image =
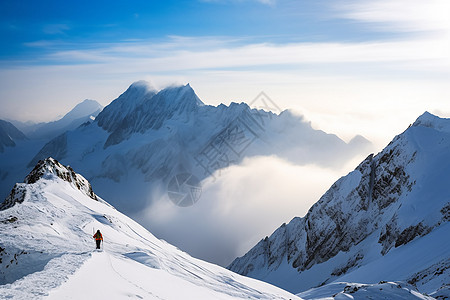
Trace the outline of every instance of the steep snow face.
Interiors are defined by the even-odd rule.
[[[288,225],[284,224],[271,235],[261,241],[243,257],[238,258],[229,266],[230,270],[252,277],[265,280],[295,292],[338,280],[373,283],[382,280],[403,280],[411,282],[424,291],[430,293],[441,287],[446,282],[450,282],[450,251],[449,232],[450,208],[448,185],[450,178],[450,121],[425,113],[408,129],[396,138],[381,152],[375,156],[371,155],[352,172],[335,183],[308,212],[304,218],[294,218]],[[435,276],[432,284],[418,274],[435,272],[441,276]]]
[[[127,114],[134,110],[135,108],[145,100],[150,98],[158,92],[147,82],[143,81],[139,81],[134,83],[122,94],[118,98],[114,100],[107,106],[103,109],[101,113],[97,116],[96,121],[100,127],[109,132],[111,132],[118,128],[120,124]]]
[[[62,165],[52,158],[39,163],[26,179],[26,183],[21,184],[21,201],[15,201],[14,205],[4,205],[0,213],[0,298],[5,299],[89,299],[93,298],[122,299],[126,297],[147,299],[300,299],[291,294],[268,284],[240,276],[220,267],[195,259],[157,238],[131,219],[120,213],[102,199],[96,197],[88,187],[89,183],[80,175],[73,172],[71,168]],[[98,229],[102,232],[104,239],[103,252],[94,252],[93,231]]]
[[[27,137],[11,123],[3,120],[0,120],[0,153],[4,152],[4,147],[12,147],[16,146],[16,142],[15,141],[19,140],[23,140]]]

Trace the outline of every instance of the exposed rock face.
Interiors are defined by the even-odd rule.
[[[263,279],[283,265],[294,269],[300,274],[314,266],[328,261],[341,253],[346,253],[371,236],[378,236],[378,245],[372,245],[381,249],[378,255],[383,256],[394,248],[403,246],[420,237],[427,235],[435,228],[448,221],[449,209],[448,199],[444,197],[445,193],[445,184],[437,184],[433,181],[427,180],[428,172],[434,172],[436,166],[443,163],[448,164],[448,145],[443,143],[450,135],[450,120],[443,120],[426,113],[404,133],[398,136],[379,154],[368,156],[354,171],[338,180],[310,209],[304,218],[294,218],[288,225],[284,224],[269,237],[264,239],[242,257],[236,259],[228,268],[238,273],[252,277]],[[364,256],[371,250],[366,247],[348,259],[347,263],[329,270],[322,270],[324,281],[335,278],[364,263]],[[436,198],[424,199],[424,195],[428,195],[428,190]],[[449,179],[449,174],[442,170],[442,175]]]
[[[56,160],[52,158],[47,158],[47,159],[39,161],[33,170],[27,175],[25,179],[25,183],[31,184],[36,182],[44,176],[55,175],[60,178],[76,186],[77,188],[85,193],[94,200],[98,200],[90,184],[84,177],[79,174],[75,173],[73,169],[69,166],[64,166]]]
[[[23,185],[25,184],[16,183],[14,187],[11,192],[5,200],[1,203],[0,204],[0,211],[3,210],[7,209],[13,206],[17,203],[22,203],[25,199],[26,194],[26,190]]]
[[[400,144],[375,156],[371,155],[357,167],[355,171],[337,181],[309,211],[303,219],[295,219],[287,225],[282,225],[271,237],[264,240],[261,246],[268,250],[263,252],[269,268],[276,268],[286,256],[293,267],[301,271],[308,269],[313,265],[326,261],[341,251],[348,251],[350,247],[360,242],[377,229],[384,216],[384,209],[396,203],[400,195],[410,190],[413,184],[405,172],[402,163],[406,158],[407,162],[413,158],[402,152]],[[242,274],[247,275],[251,266],[246,265],[244,269],[238,269],[242,259],[238,258],[228,268]],[[395,238],[386,245],[388,249],[395,243],[397,239]],[[387,236],[395,231],[389,230]],[[383,241],[387,241],[386,237]]]
[[[75,173],[73,169],[69,166],[64,166],[56,160],[52,158],[48,158],[44,160],[40,160],[31,172],[26,177],[23,183],[16,184],[10,194],[0,206],[0,210],[4,210],[13,206],[17,203],[21,203],[25,200],[26,194],[26,185],[35,183],[42,178],[49,178],[53,176],[58,177],[71,184],[94,200],[98,200],[93,190],[91,185],[84,177],[79,174]]]

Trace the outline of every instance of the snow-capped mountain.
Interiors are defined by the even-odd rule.
[[[60,119],[56,121],[45,123],[31,124],[14,121],[14,122],[29,138],[49,140],[65,132],[66,131],[75,129],[83,123],[93,120],[102,110],[103,106],[94,100],[87,99],[78,104]]]
[[[97,120],[98,125],[107,131],[111,132],[117,129],[120,125],[123,119],[138,106],[145,100],[150,98],[156,94],[157,90],[151,86],[148,82],[143,81],[139,81],[132,84],[125,92],[103,109],[101,113],[97,116]]]
[[[425,112],[403,133],[399,135],[380,153],[368,157],[352,172],[338,180],[302,218],[298,217],[280,227],[269,237],[263,239],[245,255],[235,260],[228,268],[238,273],[269,282],[295,293],[334,282],[345,282],[376,283],[383,280],[392,281],[405,281],[416,286],[421,291],[435,296],[443,294],[450,297],[450,190],[448,186],[450,179],[450,119],[442,119]]]
[[[371,143],[361,137],[348,144],[334,135],[313,129],[304,119],[286,111],[278,115],[260,110],[251,109],[246,103],[214,106],[204,105],[190,85],[169,87],[158,92],[145,82],[141,81],[131,85],[126,91],[103,110],[94,121],[73,131],[65,133],[48,142],[29,163],[27,167],[32,167],[41,159],[51,156],[73,166],[89,179],[100,195],[106,197],[119,209],[127,213],[139,211],[153,199],[156,190],[165,192],[169,180],[179,173],[191,173],[201,180],[213,175],[216,170],[238,163],[245,157],[256,155],[277,155],[300,164],[314,163],[322,165],[336,164],[339,159],[344,162],[370,147]]]
[[[0,207],[0,299],[154,299],[300,299],[295,296],[269,284],[235,274],[223,268],[193,258],[167,243],[156,238],[136,222],[120,213],[94,193],[88,181],[69,167],[64,166],[52,158],[39,162],[23,183],[16,185],[7,199]],[[102,251],[94,251],[93,230],[101,230],[104,239]]]
[[[5,147],[12,147],[16,146],[16,141],[21,140],[25,140],[26,136],[11,123],[3,120],[0,120],[0,153],[4,152]]]

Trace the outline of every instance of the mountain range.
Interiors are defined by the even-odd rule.
[[[17,146],[14,151],[5,152],[0,157],[0,171],[3,179],[0,183],[0,198],[6,197],[15,182],[19,181],[42,159],[52,157],[77,170],[87,178],[100,196],[105,198],[120,211],[134,218],[158,235],[195,255],[206,259],[200,245],[207,242],[199,235],[187,243],[190,233],[180,234],[180,228],[199,227],[202,219],[197,218],[193,221],[181,220],[160,221],[144,212],[156,210],[152,207],[162,207],[175,204],[180,207],[192,205],[196,201],[213,202],[208,193],[201,193],[201,187],[216,180],[225,168],[241,164],[245,159],[255,157],[278,157],[294,165],[316,165],[322,168],[337,169],[372,149],[373,145],[361,136],[357,136],[347,143],[335,135],[314,129],[304,117],[287,110],[278,114],[249,107],[246,103],[234,103],[216,106],[206,105],[199,99],[190,85],[172,86],[158,90],[145,81],[139,81],[130,85],[128,89],[103,109],[93,120],[88,115],[88,120],[76,128],[65,132],[48,141],[32,139]],[[176,178],[192,178],[200,191],[191,195],[183,186],[172,185]],[[225,266],[236,256],[233,243],[226,247],[227,254],[220,263]],[[209,261],[219,262],[218,257],[207,257]],[[197,206],[185,212],[190,213],[201,207]]]
[[[346,143],[334,135],[315,129],[301,117],[285,111],[279,115],[261,110],[251,109],[246,103],[214,106],[206,105],[199,99],[190,85],[169,87],[158,91],[142,80],[131,85],[125,92],[103,109],[95,120],[76,129],[60,135],[49,142],[28,163],[29,168],[33,166],[41,159],[51,156],[78,169],[86,176],[101,195],[107,197],[119,210],[129,213],[140,211],[157,197],[148,197],[157,190],[165,190],[170,179],[181,173],[191,173],[201,180],[212,177],[217,170],[242,162],[244,157],[260,155],[276,155],[299,164],[317,164],[326,166],[344,163],[359,153],[371,147],[371,143],[361,137],[355,137],[350,143]],[[133,189],[124,190],[122,186],[133,186]]]
[[[323,168],[338,167],[372,148],[370,142],[359,136],[346,143],[335,135],[314,129],[303,117],[286,110],[278,114],[252,108],[244,103],[214,106],[204,104],[189,85],[169,87],[159,91],[144,81],[134,83],[95,117],[89,113],[83,122],[51,139],[28,138],[10,123],[0,121],[0,187],[6,198],[0,205],[0,299],[70,299],[75,298],[146,299],[446,299],[450,297],[450,197],[447,186],[450,172],[450,120],[425,113],[377,155],[371,154],[351,172],[334,183],[304,217],[296,217],[262,240],[247,253],[230,264],[228,270],[194,258],[161,240],[119,211],[123,211],[136,218],[155,233],[159,220],[146,219],[142,211],[173,203],[188,214],[186,196],[198,201],[202,184],[210,187],[227,168],[244,164],[252,157],[276,157],[294,165],[314,164]],[[198,218],[190,228],[182,228],[165,214],[167,222],[160,223],[167,229],[164,239],[172,239],[171,232],[183,235],[200,226],[214,226],[203,222],[212,218]],[[92,231],[99,228],[105,236],[103,251],[93,251]],[[206,211],[227,210],[227,202]],[[214,251],[213,241],[198,246]],[[207,194],[200,205],[217,200]],[[10,184],[21,176],[25,177],[24,183]],[[196,243],[195,231],[186,237]],[[95,288],[99,285],[108,286],[107,290]]]
[[[134,83],[100,112],[96,118],[47,142],[43,147],[20,157],[3,157],[18,172],[6,178],[2,192],[5,198],[9,189],[42,159],[50,156],[75,169],[88,179],[98,194],[106,199],[120,211],[135,219],[152,232],[195,256],[209,261],[226,265],[242,252],[236,253],[236,243],[242,243],[248,237],[242,236],[221,241],[224,234],[232,235],[222,224],[209,233],[213,241],[199,232],[195,235],[192,228],[203,228],[205,218],[193,216],[197,214],[213,216],[215,209],[210,206],[220,202],[223,206],[229,201],[225,198],[218,199],[203,188],[218,180],[223,169],[242,164],[246,159],[257,157],[277,157],[290,164],[302,166],[313,165],[328,169],[338,169],[350,161],[365,154],[374,146],[362,136],[357,136],[348,143],[336,136],[313,128],[305,118],[287,110],[278,114],[252,108],[246,102],[215,106],[203,104],[190,85],[172,86],[157,90],[145,81],[139,81]],[[221,245],[216,252],[203,251],[210,243]],[[182,214],[175,219],[157,217],[167,214],[167,210],[173,211],[169,215]],[[191,178],[196,191],[191,194],[190,185],[182,178]],[[267,226],[269,230],[273,228],[281,220]],[[261,228],[255,237],[266,231]],[[182,212],[178,211],[187,206],[192,206]]]

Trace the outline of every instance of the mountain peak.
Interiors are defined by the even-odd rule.
[[[71,184],[75,188],[92,199],[98,201],[96,194],[94,193],[91,185],[84,177],[79,174],[75,173],[73,169],[69,166],[64,166],[56,160],[50,157],[39,161],[33,169],[25,178],[24,183],[16,183],[10,194],[0,205],[0,211],[13,207],[17,203],[23,203],[27,195],[27,185],[35,183],[42,179],[51,180],[57,177]]]
[[[35,183],[42,178],[46,179],[50,179],[55,176],[63,180],[72,184],[79,190],[83,192],[93,199],[97,201],[97,197],[93,191],[91,186],[89,182],[82,176],[78,174],[69,166],[64,166],[55,159],[50,157],[43,160],[40,160],[31,172],[26,176],[25,181],[26,184],[31,184]]]
[[[413,124],[412,126],[418,127],[419,126],[427,127],[435,129],[439,131],[448,132],[450,132],[450,124],[449,119],[443,118],[441,118],[426,111],[420,116],[417,119]]]
[[[97,125],[110,132],[115,131],[126,115],[146,100],[154,96],[158,91],[148,82],[141,80],[142,81],[137,81],[131,84],[126,91],[104,108],[102,112],[100,112],[96,119]]]
[[[133,134],[137,132],[143,133],[151,129],[157,130],[162,127],[165,122],[171,119],[177,119],[183,122],[193,119],[199,108],[204,105],[195,93],[191,86],[189,84],[178,86],[170,86],[160,91],[156,94],[143,100],[140,105],[131,110],[125,115],[121,115],[122,119],[116,125],[104,145],[104,148],[117,144],[128,138]]]
[[[63,118],[68,118],[71,122],[71,120],[83,117],[90,114],[97,114],[102,110],[103,106],[95,100],[85,99],[85,100],[75,106],[71,111],[66,114]]]
[[[160,91],[157,95],[161,95],[163,98],[165,103],[169,104],[178,103],[191,104],[195,106],[203,106],[204,104],[198,97],[192,87],[188,84],[179,86],[170,86]]]
[[[136,81],[131,84],[128,89],[141,89],[139,88],[145,89],[149,91],[151,90],[156,91],[156,89],[150,82],[143,80],[138,80],[140,81]]]

